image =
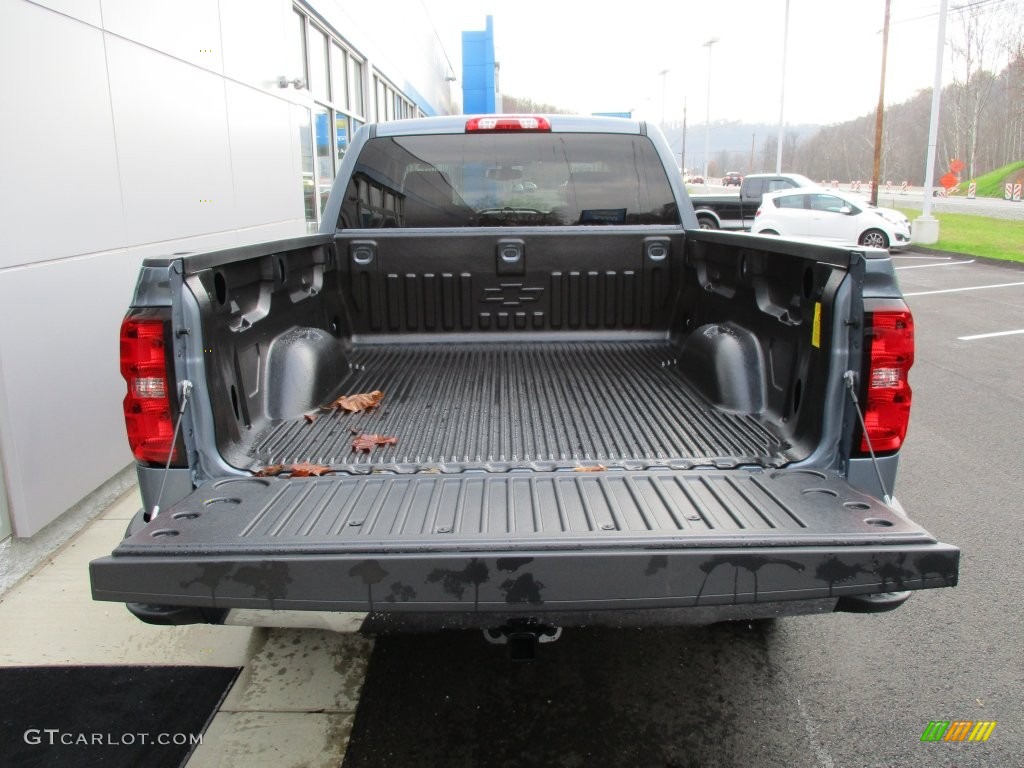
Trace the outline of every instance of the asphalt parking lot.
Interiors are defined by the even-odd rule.
[[[873,616],[843,614],[783,619],[771,624],[671,630],[569,631],[531,666],[513,666],[472,633],[377,638],[344,765],[356,766],[771,766],[831,768],[850,766],[1018,766],[1024,764],[1024,666],[1020,653],[1024,611],[1019,600],[1024,581],[1020,561],[1024,530],[1018,498],[1024,473],[1024,268],[911,251],[894,259],[916,321],[917,345],[911,430],[896,491],[911,516],[939,538],[963,548],[959,587],[918,593],[897,612]],[[936,720],[996,721],[988,742],[921,742],[926,726]]]

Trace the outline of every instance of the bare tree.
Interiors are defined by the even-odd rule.
[[[996,79],[986,69],[999,46],[999,32],[996,26],[1002,19],[1002,14],[989,11],[984,4],[975,3],[961,6],[955,9],[958,23],[958,33],[949,41],[953,62],[956,147],[959,155],[966,154],[967,169],[969,178],[975,178],[976,174],[980,124]]]
[[[506,94],[502,94],[502,111],[507,114],[566,114],[572,112],[549,104],[536,102],[526,97],[519,97]]]

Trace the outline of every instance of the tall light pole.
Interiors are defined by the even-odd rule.
[[[661,127],[663,131],[665,127],[665,111],[666,89],[666,76],[670,71],[670,69],[662,69],[659,73],[662,79],[662,92]]]
[[[682,127],[681,156],[681,168],[684,173],[686,172],[686,162],[685,158],[687,126],[687,99],[684,94],[683,122]]]
[[[790,4],[789,0],[786,0],[785,10],[784,33],[782,68],[782,82],[780,96],[780,109],[779,132],[777,148],[776,167],[776,174],[782,174],[782,158],[784,131],[784,105],[785,91],[786,69],[788,46],[789,12]]]
[[[701,46],[708,48],[708,67],[707,90],[706,118],[705,133],[704,161],[703,174],[706,185],[708,176],[709,162],[710,121],[711,76],[711,54],[713,45],[720,41],[718,37],[712,37]]]
[[[931,215],[932,203],[932,187],[934,180],[934,172],[942,82],[942,70],[945,40],[945,29],[948,0],[941,0],[940,5],[938,32],[936,48],[936,59],[927,153],[924,197],[921,216],[914,220],[912,231],[912,242],[924,244],[934,244],[939,240],[939,222]]]

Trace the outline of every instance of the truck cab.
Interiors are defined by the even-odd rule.
[[[792,188],[815,187],[819,185],[803,175],[794,173],[778,174],[749,174],[741,179],[739,195],[692,195],[691,200],[695,210],[700,228],[707,229],[739,230],[748,231],[752,225],[755,214],[762,201],[763,195],[768,193]]]

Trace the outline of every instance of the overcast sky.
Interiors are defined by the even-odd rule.
[[[573,0],[424,0],[461,80],[460,37],[451,30],[484,29],[487,14],[493,15],[501,91],[583,113],[633,110],[635,116],[654,121],[681,121],[685,102],[689,124],[703,123],[708,112],[707,92],[709,57],[704,42],[717,36],[711,51],[710,119],[777,123],[779,119],[786,0],[639,0],[612,2]],[[785,122],[833,124],[872,112],[877,103],[880,81],[884,0],[791,0],[785,87]],[[939,0],[893,0],[885,96],[887,104],[900,102],[933,85]],[[947,45],[943,80],[952,80]],[[985,0],[997,7],[1020,0]],[[947,26],[947,37],[956,23],[951,9]]]

